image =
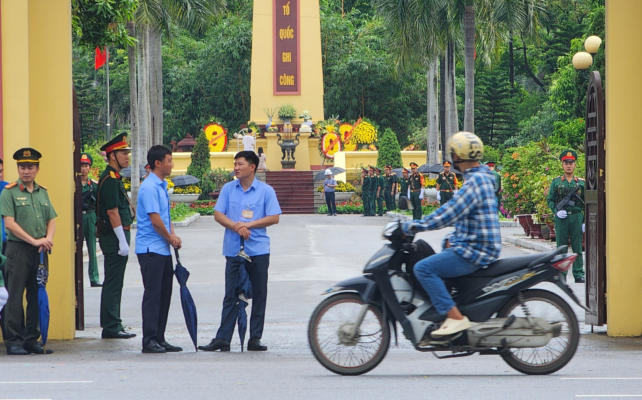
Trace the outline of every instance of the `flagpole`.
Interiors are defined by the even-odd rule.
[[[109,51],[107,46],[106,48],[106,76],[107,98],[107,116],[106,120],[107,140],[111,140],[110,123],[110,90],[109,67]]]

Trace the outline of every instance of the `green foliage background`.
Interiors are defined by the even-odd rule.
[[[389,127],[384,132],[383,136],[378,141],[378,153],[377,166],[382,169],[387,165],[391,165],[393,169],[403,167],[401,153],[401,149],[395,134]]]

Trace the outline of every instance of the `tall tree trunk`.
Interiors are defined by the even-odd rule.
[[[444,160],[447,136],[446,127],[447,122],[446,113],[446,98],[447,94],[446,85],[446,70],[447,64],[446,62],[447,54],[444,54],[439,60],[439,121],[440,143],[440,148],[442,156],[442,161]]]
[[[149,42],[150,92],[151,128],[151,140],[150,145],[163,145],[163,95],[162,72],[162,51],[161,32],[156,29],[150,29]]]
[[[464,19],[465,65],[465,99],[464,122],[464,130],[470,132],[474,132],[474,75],[475,53],[475,25],[474,0],[466,0]]]
[[[427,107],[428,121],[427,144],[427,163],[431,165],[439,162],[439,129],[437,95],[437,59],[436,59],[430,63],[427,79],[428,88],[427,93]]]
[[[136,65],[137,45],[127,47],[129,78],[130,100],[130,112],[131,142],[132,151],[131,156],[131,164],[136,165],[140,163],[140,156],[138,150],[140,147],[140,137],[138,127],[138,98],[137,75]],[[133,182],[139,182],[139,173],[136,168],[135,176],[132,168],[132,178],[131,191],[133,204],[136,203],[139,185]],[[134,21],[127,22],[128,33],[130,37],[136,37],[136,29]]]
[[[514,50],[513,37],[512,30],[510,31],[509,48],[509,80],[511,88],[511,94],[515,93],[514,92],[515,86],[514,60]]]
[[[140,174],[139,167],[146,164],[146,154],[149,148],[149,144],[151,140],[151,122],[149,94],[149,32],[150,30],[148,26],[139,26],[137,30],[137,36],[138,44],[137,49],[138,57],[137,61],[138,73],[138,111],[137,115],[138,123],[138,148],[133,150],[138,155],[138,162],[132,161],[131,168],[132,202],[135,206],[136,198],[134,195],[134,189],[137,193],[140,182]]]
[[[450,42],[448,45],[446,61],[446,121],[446,144],[450,139],[450,137],[459,131],[459,126],[457,102],[455,75],[455,67],[456,67],[454,43]]]

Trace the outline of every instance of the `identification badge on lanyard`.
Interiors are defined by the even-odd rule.
[[[242,211],[242,218],[248,219],[252,219],[253,217],[253,210],[250,210],[248,205],[248,208]]]

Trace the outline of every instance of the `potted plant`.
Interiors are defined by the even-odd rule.
[[[210,170],[209,173],[204,176],[203,181],[211,182],[211,189],[208,193],[211,199],[217,199],[219,195],[220,191],[225,184],[233,179],[229,172],[221,168],[217,168],[216,170]]]
[[[200,188],[196,185],[187,185],[185,186],[175,186],[172,194],[170,194],[170,201],[174,202],[185,203],[190,204],[195,201],[199,198],[202,192]]]
[[[296,118],[296,110],[292,104],[288,103],[286,103],[279,108],[279,110],[278,114],[280,119],[284,121],[284,125],[290,125],[292,119]]]

